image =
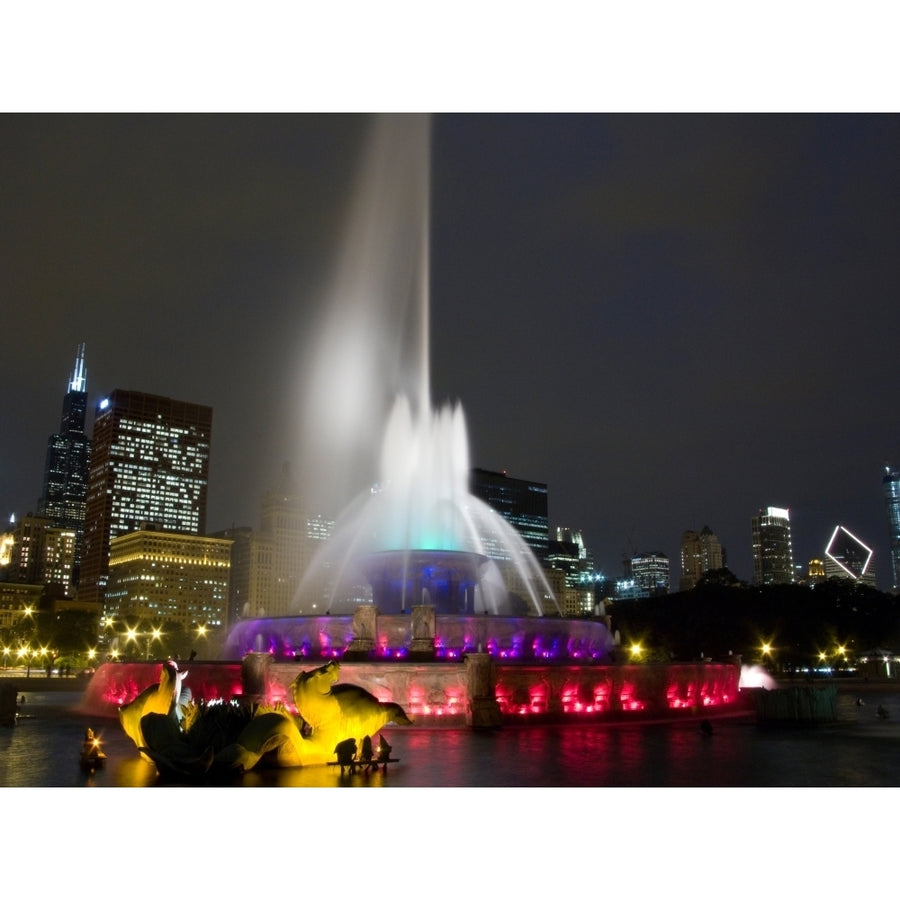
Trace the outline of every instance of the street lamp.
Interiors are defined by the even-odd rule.
[[[145,660],[149,660],[151,645],[153,640],[159,640],[162,633],[160,627],[154,627],[150,632],[139,632],[136,628],[130,627],[125,634],[126,642],[134,641],[138,646],[140,643],[139,639],[146,637]]]

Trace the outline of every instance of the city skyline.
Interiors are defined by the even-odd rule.
[[[432,400],[460,399],[468,421],[473,465],[548,484],[549,524],[580,530],[601,571],[617,579],[623,554],[664,551],[677,577],[681,534],[709,526],[721,541],[734,574],[751,581],[751,516],[768,505],[790,509],[796,564],[822,554],[835,525],[843,525],[874,549],[879,589],[890,589],[887,517],[880,483],[884,464],[896,464],[900,443],[887,400],[898,366],[888,325],[900,274],[891,253],[900,215],[889,200],[899,176],[893,161],[900,125],[896,116],[776,116],[438,115],[433,122],[431,329]],[[46,440],[53,429],[74,347],[85,344],[89,409],[113,389],[135,390],[210,405],[215,419],[209,485],[208,531],[258,523],[259,498],[275,483],[285,460],[301,472],[299,359],[322,311],[321,289],[337,245],[366,119],[358,116],[4,116],[0,121],[10,165],[2,179],[6,202],[0,218],[6,251],[0,264],[10,298],[0,500],[5,517],[37,509]]]

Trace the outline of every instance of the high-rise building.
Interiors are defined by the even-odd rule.
[[[160,531],[150,528],[120,534],[110,540],[108,583],[105,596],[105,613],[108,618],[128,622],[171,622],[186,630],[200,626],[218,628],[226,625],[231,545],[229,540],[203,536]]]
[[[824,565],[826,578],[841,578],[875,586],[875,580],[873,560],[875,552],[841,524],[834,529],[826,547]]]
[[[699,533],[688,529],[683,533],[681,547],[681,561],[682,573],[678,590],[684,591],[692,589],[706,572],[722,569],[725,565],[725,555],[720,541],[707,525]]]
[[[84,544],[78,594],[79,600],[103,602],[108,577],[110,540],[120,535],[150,526],[162,531],[193,535],[205,534],[212,414],[210,407],[132,391],[118,389],[97,404],[93,434],[85,519]]]
[[[496,472],[477,468],[472,470],[470,486],[471,493],[485,502],[515,528],[543,567],[548,568],[549,523],[548,518],[548,490],[546,484],[508,477],[505,472]],[[489,553],[496,558],[504,558],[500,551],[496,554]]]
[[[76,533],[73,529],[57,527],[51,518],[28,515],[14,523],[8,533],[8,555],[2,580],[22,584],[36,584],[57,587],[52,593],[71,599],[74,595],[74,580]],[[0,558],[0,566],[5,564]]]
[[[248,526],[235,526],[210,534],[210,536],[231,541],[230,561],[229,594],[227,609],[227,620],[229,624],[235,623],[243,616],[243,610],[249,599],[251,545],[253,529]]]
[[[48,439],[45,463],[43,490],[38,502],[38,515],[50,519],[55,527],[73,531],[75,539],[72,579],[77,583],[81,559],[90,457],[90,440],[85,431],[87,404],[87,379],[83,343],[77,348],[75,364],[63,402],[60,430]]]
[[[892,587],[894,591],[900,590],[900,467],[886,466],[882,482],[888,522],[889,548],[891,563],[891,573]]]
[[[331,534],[333,522],[322,517],[309,514],[289,467],[285,463],[278,485],[263,495],[259,530],[250,533],[247,545],[246,595],[237,615],[245,617],[282,616],[296,612],[294,605],[299,586],[308,570],[315,552]],[[327,584],[308,586],[311,595],[326,597]],[[308,612],[322,611],[311,606]]]
[[[565,527],[556,527],[554,540],[549,541],[545,573],[549,579],[553,573],[558,573],[563,577],[551,586],[564,615],[569,616],[580,616],[592,614],[595,606],[594,583],[589,576],[593,574],[591,556],[584,542],[582,532]]]
[[[793,583],[793,561],[789,510],[784,508],[770,507],[761,510],[751,520],[752,542],[754,569],[754,584],[761,585]]]
[[[631,576],[639,588],[646,592],[645,596],[655,596],[668,593],[670,584],[669,561],[667,555],[661,552],[654,552],[650,553],[640,553],[631,557],[630,564]]]

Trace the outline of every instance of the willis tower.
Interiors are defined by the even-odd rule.
[[[43,491],[38,503],[38,514],[52,520],[55,526],[76,531],[76,539],[73,580],[77,584],[81,560],[90,456],[90,441],[85,432],[87,400],[84,343],[77,348],[75,365],[63,403],[60,431],[48,438]]]

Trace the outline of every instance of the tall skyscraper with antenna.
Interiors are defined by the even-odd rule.
[[[43,490],[38,502],[38,515],[53,520],[54,526],[75,531],[76,535],[73,580],[77,583],[81,560],[91,445],[85,430],[87,405],[87,378],[85,360],[85,344],[77,346],[75,364],[63,402],[60,430],[48,439],[45,463]]]

